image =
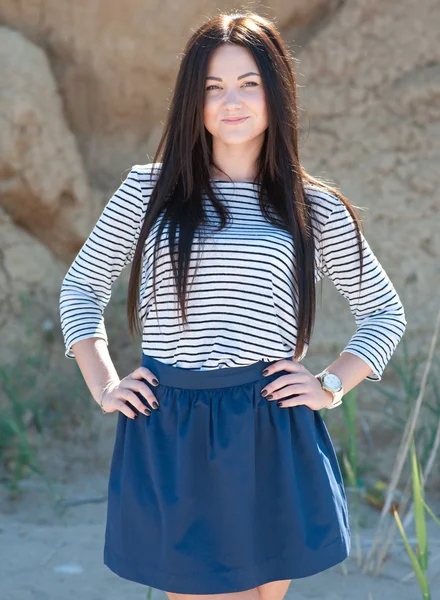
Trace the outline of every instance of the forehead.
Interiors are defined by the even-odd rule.
[[[214,71],[221,71],[239,75],[243,74],[245,71],[244,69],[252,70],[258,72],[258,67],[251,53],[248,49],[241,46],[230,44],[222,44],[211,53],[208,63],[208,74],[215,74]]]

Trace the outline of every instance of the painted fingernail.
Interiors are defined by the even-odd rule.
[[[262,371],[262,373],[264,376],[268,375],[268,370],[266,369]]]
[[[283,403],[280,401],[278,401],[277,404],[277,406],[282,407],[283,407]]]
[[[155,401],[153,403],[153,408],[155,409],[159,408],[159,404]]]
[[[268,393],[266,389],[265,389],[261,391],[261,395],[264,396],[266,396],[267,392]]]
[[[273,398],[273,395],[270,395],[265,398],[269,400]]]
[[[152,382],[155,386],[159,385],[159,382],[155,377],[152,381]]]
[[[147,408],[146,409],[145,407],[144,412],[148,417],[151,413],[151,410]]]
[[[137,419],[138,418],[138,414],[135,414],[133,418],[133,419]]]

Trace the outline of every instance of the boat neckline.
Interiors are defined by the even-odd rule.
[[[214,183],[218,183],[232,185],[241,185],[245,184],[256,185],[261,185],[261,183],[259,182],[245,181],[227,181],[216,179],[212,179],[211,177],[210,181]]]

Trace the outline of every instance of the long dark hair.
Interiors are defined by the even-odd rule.
[[[314,274],[315,242],[312,224],[312,203],[305,193],[304,185],[312,184],[337,196],[344,204],[354,220],[360,256],[362,260],[361,220],[348,200],[335,188],[307,174],[299,162],[298,145],[298,113],[296,84],[292,59],[274,23],[259,15],[248,11],[240,13],[220,14],[210,19],[192,34],[185,48],[162,136],[153,161],[162,163],[150,200],[134,254],[129,281],[127,310],[129,330],[133,334],[140,331],[138,299],[145,241],[157,218],[162,215],[155,241],[154,256],[155,258],[165,224],[169,222],[168,247],[182,320],[187,325],[187,310],[186,303],[191,252],[195,233],[205,222],[202,194],[207,193],[220,219],[220,228],[226,226],[228,211],[214,193],[210,180],[213,166],[220,171],[213,158],[212,147],[212,136],[204,126],[204,103],[208,60],[212,52],[222,44],[236,44],[249,50],[259,68],[265,92],[268,121],[260,154],[257,160],[257,175],[260,206],[264,215],[269,221],[291,233],[295,244],[295,274],[298,296],[296,310],[298,328],[295,358],[301,358],[305,344],[309,344],[315,319],[316,297]],[[154,259],[153,274],[153,286],[155,298],[156,259]],[[176,230],[180,233],[176,242]],[[361,277],[363,264],[361,259]]]

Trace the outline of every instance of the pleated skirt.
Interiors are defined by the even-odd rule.
[[[262,372],[271,362],[260,361],[244,367],[230,367],[199,371],[174,367],[143,353],[142,362],[160,381],[157,387],[144,380],[158,399],[160,407],[147,416],[140,412],[137,419],[130,419],[119,411],[109,477],[104,552],[104,564],[120,577],[164,591],[192,594],[213,594],[243,591],[271,581],[300,578],[313,575],[342,562],[349,554],[351,546],[347,502],[340,470],[332,441],[320,413],[305,406],[278,407],[276,401],[268,401],[259,393],[269,382],[287,373],[283,370],[264,378]],[[147,400],[138,394],[147,406]]]

